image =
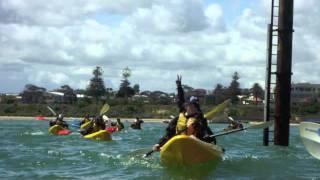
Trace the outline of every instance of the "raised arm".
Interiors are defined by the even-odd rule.
[[[178,75],[177,76],[176,84],[177,86],[177,105],[179,109],[179,112],[182,112],[184,108],[183,109],[184,102],[185,104],[184,91],[182,87],[181,82],[182,77]]]

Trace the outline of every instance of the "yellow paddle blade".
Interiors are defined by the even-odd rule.
[[[109,109],[110,107],[107,103],[103,105],[100,111],[100,115],[101,115],[105,114]]]
[[[231,102],[231,101],[232,100],[228,99],[226,100],[222,103],[214,107],[211,111],[208,112],[203,116],[207,119],[211,119],[227,107]]]

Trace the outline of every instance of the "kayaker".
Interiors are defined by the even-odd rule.
[[[80,122],[80,125],[84,124],[91,121],[90,116],[91,115],[87,114],[83,117],[85,118]]]
[[[64,118],[62,114],[59,114],[56,118],[55,120],[51,120],[49,123],[49,125],[50,127],[56,125],[58,125],[64,128],[68,129],[68,125],[66,121],[63,120],[63,118]]]
[[[109,128],[113,126],[113,122],[105,115],[102,116],[102,117],[104,121],[106,129],[107,128]]]
[[[116,126],[118,131],[122,131],[120,130],[124,129],[124,125],[121,121],[120,118],[117,118]]]
[[[145,122],[138,117],[136,117],[135,121],[129,126],[133,129],[141,129],[141,124]]]
[[[199,100],[196,96],[191,96],[188,103],[185,103],[184,91],[182,87],[181,80],[181,76],[178,76],[176,82],[178,94],[177,92],[177,105],[179,109],[179,115],[171,120],[168,125],[166,129],[166,134],[160,139],[158,143],[153,146],[153,151],[159,151],[161,146],[162,146],[171,138],[176,135],[182,134],[193,135],[202,140],[209,143],[214,142],[212,143],[216,144],[216,139],[209,136],[213,134],[209,126],[208,127],[207,119],[205,119],[200,107]]]
[[[98,116],[96,117],[95,117],[91,124],[86,128],[80,131],[81,134],[84,135],[95,133],[95,132],[106,129],[106,128],[103,117],[102,116]]]
[[[228,127],[223,130],[226,130],[241,129],[243,128],[243,127],[242,123],[235,121],[231,121],[231,122],[228,126]]]

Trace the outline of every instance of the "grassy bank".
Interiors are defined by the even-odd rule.
[[[111,108],[107,113],[108,116],[113,117],[120,117],[133,118],[138,117],[145,118],[166,119],[173,115],[177,115],[178,110],[175,104],[167,105],[137,104],[126,104],[122,105],[116,104],[110,104]],[[28,116],[32,117],[40,115],[47,116],[52,116],[52,114],[47,108],[47,104],[0,104],[0,116]],[[99,113],[101,105],[91,104],[86,105],[80,104],[56,104],[51,107],[58,113],[63,112],[65,116],[70,117],[82,117],[86,114],[94,115]],[[263,110],[264,110],[262,105],[257,106],[255,105],[232,105],[228,110],[229,115],[236,119],[251,121],[263,121]],[[294,112],[291,118],[293,122],[298,122],[302,120],[306,117],[320,117],[319,113],[313,114],[305,114],[301,115]],[[228,121],[222,111],[220,115],[213,119],[214,122],[224,122]],[[203,112],[207,112],[211,110],[214,106],[206,106],[202,105]]]

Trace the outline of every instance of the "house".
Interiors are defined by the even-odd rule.
[[[313,99],[320,99],[320,84],[302,83],[293,84],[291,86],[291,103],[295,104],[298,103],[308,102]]]
[[[244,104],[253,104],[257,105],[259,104],[263,104],[263,99],[262,99],[258,97],[252,96],[254,95],[250,95],[246,97],[247,96],[245,96],[240,99],[243,105]]]
[[[141,100],[145,103],[149,103],[148,96],[139,94],[137,94],[131,97],[133,99],[131,100],[138,101],[136,100]]]

